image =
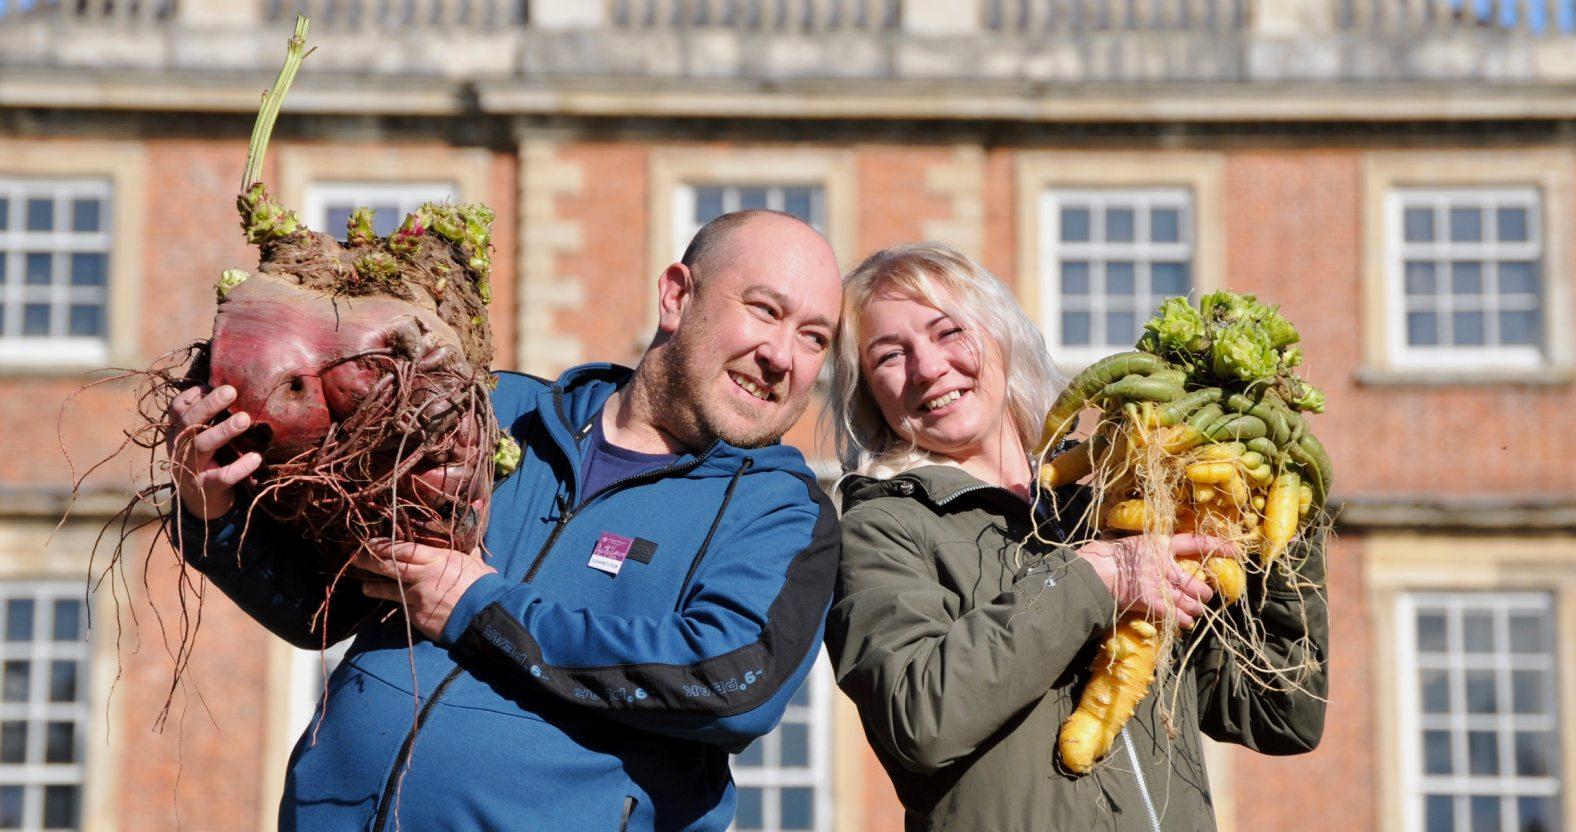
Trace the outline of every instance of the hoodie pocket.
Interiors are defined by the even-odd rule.
[[[618,828],[619,832],[627,832],[630,820],[638,803],[638,799],[633,796],[626,796],[624,799],[623,810],[621,816],[621,820]]]

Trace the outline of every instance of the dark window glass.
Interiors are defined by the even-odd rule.
[[[1150,237],[1153,242],[1174,243],[1180,241],[1180,211],[1175,208],[1162,208],[1158,207],[1152,209],[1150,215]]]
[[[102,204],[99,199],[94,198],[90,199],[75,199],[72,203],[72,231],[77,232],[96,232],[101,230],[101,208]]]
[[[1409,296],[1425,296],[1435,294],[1437,290],[1434,263],[1426,261],[1408,261],[1405,265],[1405,293]]]
[[[1523,777],[1538,777],[1551,775],[1555,751],[1554,735],[1546,732],[1515,732],[1514,739],[1515,775]]]
[[[53,763],[68,764],[74,762],[76,758],[75,743],[75,724],[67,721],[48,722],[46,732],[45,763]]]
[[[724,197],[722,187],[695,187],[695,207],[696,215],[695,220],[698,225],[703,225],[723,213]]]
[[[1497,832],[1501,831],[1500,798],[1492,796],[1475,796],[1469,798],[1471,825],[1472,832]]]
[[[1449,732],[1440,730],[1423,731],[1425,773],[1432,774],[1448,775],[1453,771],[1451,742]]]
[[[46,252],[29,252],[24,254],[24,282],[28,285],[49,285],[52,280],[52,267],[53,259],[52,255]]]
[[[1419,652],[1442,653],[1447,650],[1447,641],[1446,618],[1444,614],[1431,612],[1420,612],[1417,617],[1417,628],[1418,648]]]
[[[763,752],[764,742],[758,738],[734,759],[737,765],[749,767],[758,767],[764,765]]]
[[[1498,264],[1498,290],[1501,295],[1526,294],[1536,295],[1539,291],[1540,278],[1537,269],[1537,263],[1529,261],[1506,261]]]
[[[9,642],[23,642],[32,640],[34,630],[33,626],[35,607],[35,601],[30,598],[15,598],[6,600],[5,609],[6,627],[5,640]]]
[[[1453,832],[1455,828],[1453,817],[1453,798],[1448,795],[1427,795],[1425,798],[1426,832]]]
[[[1517,799],[1517,806],[1519,817],[1519,825],[1518,832],[1556,832],[1560,829],[1557,811],[1557,804],[1554,798],[1544,797],[1522,797]]]
[[[24,304],[23,313],[23,335],[30,336],[48,336],[50,329],[50,306],[46,304]]]
[[[0,196],[0,230],[6,230],[9,226],[9,199]]]
[[[72,253],[70,257],[70,271],[69,283],[74,286],[105,286],[107,256],[102,253]]]
[[[49,698],[50,702],[71,702],[77,700],[78,690],[78,663],[74,660],[52,660],[50,664]]]
[[[1434,216],[1431,208],[1407,208],[1404,212],[1404,226],[1405,242],[1431,242],[1434,238]]]
[[[739,187],[740,210],[749,210],[764,209],[768,207],[768,189],[760,187]]]
[[[789,187],[784,189],[784,211],[803,220],[808,223],[812,221],[813,203],[812,189],[807,187]]]
[[[1486,344],[1486,318],[1484,313],[1480,311],[1452,313],[1451,320],[1453,343],[1458,346],[1482,346]]]
[[[102,306],[98,304],[74,304],[69,307],[68,326],[68,335],[75,337],[93,337],[102,335],[104,331],[103,310]]]
[[[1409,346],[1435,346],[1439,344],[1437,314],[1432,312],[1412,312],[1407,314],[1407,333]]]
[[[1450,208],[1449,216],[1451,240],[1455,242],[1479,242],[1482,238],[1482,210],[1477,207],[1463,208],[1465,207]]]
[[[758,830],[764,828],[763,793],[761,788],[747,787],[738,788],[735,827],[739,830]]]
[[[31,663],[26,660],[8,660],[3,663],[3,675],[0,675],[0,701],[11,702],[24,702],[28,700],[29,696]]]
[[[1450,709],[1448,672],[1442,669],[1420,669],[1419,674],[1423,711],[1427,713],[1448,713]]]
[[[781,821],[780,828],[784,830],[808,830],[814,827],[814,807],[813,790],[808,788],[783,788],[781,792]]]
[[[1062,341],[1064,345],[1072,346],[1087,345],[1092,344],[1092,318],[1090,313],[1079,311],[1062,312],[1061,318],[1062,324]]]
[[[1515,713],[1524,714],[1537,714],[1549,712],[1551,706],[1546,697],[1545,671],[1537,670],[1511,670],[1513,708]]]
[[[1463,617],[1463,642],[1465,651],[1469,653],[1491,653],[1495,650],[1494,627],[1494,620],[1492,615],[1487,613],[1466,613]]]
[[[56,599],[53,605],[53,639],[57,641],[78,641],[81,637],[81,623],[82,601],[75,599]]]
[[[337,237],[342,234],[348,227],[349,219],[353,209],[347,205],[331,204],[326,208],[327,222],[327,232]]]
[[[80,825],[80,787],[71,785],[56,785],[44,787],[44,827],[48,830],[74,830]]]
[[[1498,239],[1502,242],[1524,242],[1528,240],[1528,213],[1525,208],[1517,207],[1502,207],[1497,210],[1496,214]]]
[[[1106,330],[1106,343],[1114,345],[1128,345],[1134,343],[1137,338],[1137,317],[1135,313],[1129,312],[1109,312],[1105,314]]]
[[[374,210],[373,229],[376,236],[385,237],[394,233],[403,222],[405,218],[398,205],[393,203],[368,206]],[[345,227],[341,224],[341,228]]]
[[[11,764],[21,764],[26,762],[26,753],[28,726],[27,721],[17,720],[0,723],[0,763]]]
[[[0,786],[0,829],[20,829],[22,825],[24,790],[22,786],[9,786]]]
[[[1467,734],[1469,771],[1473,775],[1497,775],[1499,771],[1499,760],[1497,736],[1494,732],[1472,731]]]
[[[1467,712],[1477,714],[1493,714],[1498,710],[1496,681],[1494,672],[1486,670],[1467,670],[1465,674],[1465,682],[1467,702]]]
[[[7,271],[9,259],[5,252],[0,251],[0,285],[4,285],[7,280]]]
[[[1110,242],[1132,242],[1135,238],[1135,211],[1131,208],[1108,208],[1105,213],[1105,239]]]
[[[780,766],[806,767],[809,765],[809,727],[806,723],[786,722],[780,724]]]
[[[1135,264],[1130,261],[1113,261],[1106,264],[1105,273],[1106,287],[1106,294],[1114,296],[1132,296],[1135,292]]]
[[[1088,242],[1091,238],[1091,214],[1089,209],[1084,207],[1063,207],[1060,212],[1060,228],[1061,242]]]
[[[54,200],[49,198],[28,198],[26,202],[26,231],[47,232],[54,230]]]
[[[1482,263],[1477,261],[1458,261],[1451,264],[1451,292],[1456,295],[1477,295],[1482,293]]]
[[[1081,296],[1090,294],[1090,264],[1086,261],[1063,261],[1061,267],[1061,293],[1065,296]]]
[[[1156,262],[1151,265],[1151,288],[1153,293],[1162,298],[1184,295],[1190,290],[1189,264],[1185,262]]]
[[[807,678],[800,686],[791,699],[789,704],[792,706],[809,706],[811,702],[810,686],[810,682]]]
[[[1511,651],[1515,653],[1538,654],[1547,651],[1546,628],[1546,620],[1542,615],[1534,613],[1511,613],[1510,624]]]

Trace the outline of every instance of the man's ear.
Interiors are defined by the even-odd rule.
[[[658,325],[659,332],[670,336],[677,331],[681,320],[695,294],[695,275],[689,267],[680,262],[675,262],[666,268],[658,279],[659,316]]]

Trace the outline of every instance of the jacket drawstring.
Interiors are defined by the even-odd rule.
[[[674,611],[678,612],[682,605],[689,586],[718,528],[742,475],[753,465],[753,458],[745,457],[740,467],[731,478],[722,501],[707,534],[697,552],[682,584],[674,606]]]

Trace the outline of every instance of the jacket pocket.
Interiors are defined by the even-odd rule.
[[[625,796],[624,801],[620,824],[618,828],[619,832],[627,832],[630,820],[638,803],[638,799],[633,796]]]

